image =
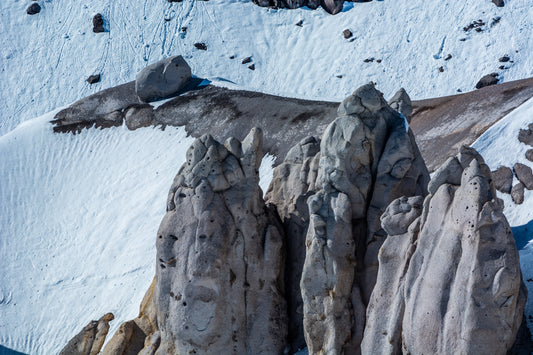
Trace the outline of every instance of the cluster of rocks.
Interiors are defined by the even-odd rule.
[[[521,163],[515,163],[512,169],[505,166],[501,166],[496,170],[492,172],[496,189],[503,193],[511,194],[512,200],[517,204],[522,204],[524,200],[524,189],[533,190],[533,170],[528,166]],[[520,129],[518,137],[519,141],[530,146],[533,146],[533,124],[530,124],[527,129]],[[528,149],[525,154],[526,159],[533,162],[533,149]],[[518,183],[513,186],[513,180],[514,176],[518,179]]]
[[[139,317],[123,324],[104,349],[102,354],[137,353],[143,354],[190,353],[279,354],[308,347],[310,354],[407,353],[505,353],[513,346],[522,318],[526,295],[519,268],[518,253],[487,165],[473,149],[463,148],[458,156],[448,160],[431,179],[408,124],[412,110],[408,95],[401,89],[388,104],[370,82],[341,102],[336,117],[319,136],[305,137],[289,150],[283,162],[275,168],[271,185],[263,199],[257,172],[263,156],[262,130],[255,128],[241,141],[231,137],[221,144],[208,134],[197,139],[187,151],[186,158],[169,191],[167,209],[156,238],[156,276],[142,303]],[[96,331],[93,323],[69,343],[69,349],[79,349]]]
[[[345,0],[251,0],[256,4],[262,7],[283,8],[293,9],[298,8],[305,6],[311,9],[316,9],[321,6],[327,12],[334,15],[342,11]],[[352,0],[348,2],[369,2],[373,0]]]

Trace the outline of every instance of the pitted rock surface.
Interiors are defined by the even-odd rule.
[[[156,354],[178,353],[183,354],[281,354],[286,344],[287,322],[283,275],[284,261],[283,233],[277,215],[265,206],[259,186],[258,170],[263,156],[261,131],[254,128],[242,143],[230,138],[223,146],[207,134],[196,140],[187,152],[187,160],[176,177],[170,191],[167,204],[167,212],[161,224],[157,239],[156,300],[158,324],[162,341]]]
[[[328,353],[358,353],[365,323],[365,308],[375,283],[377,272],[377,259],[379,250],[386,234],[380,225],[379,218],[390,202],[400,196],[425,195],[429,176],[412,134],[405,126],[403,117],[386,103],[381,93],[375,89],[372,83],[363,86],[342,102],[338,110],[338,118],[329,125],[324,134],[320,146],[320,157],[315,194],[308,199],[310,220],[306,240],[306,256],[301,283],[304,306],[304,325],[306,341],[311,354]]]
[[[361,349],[363,353],[504,354],[513,346],[521,321],[527,295],[527,291],[522,281],[518,254],[511,230],[503,213],[503,202],[497,198],[490,171],[479,154],[472,149],[463,147],[453,163],[449,162],[436,171],[434,179],[440,184],[433,184],[421,207],[421,198],[401,199],[393,202],[382,216],[383,227],[389,234],[380,252],[378,279],[367,310],[367,323]],[[458,165],[462,169],[459,183],[456,179]]]

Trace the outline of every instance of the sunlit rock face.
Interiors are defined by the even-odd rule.
[[[261,131],[254,128],[242,143],[235,139],[229,139],[223,146],[208,135],[196,140],[187,152],[187,160],[176,177],[169,193],[167,211],[159,229],[157,244],[156,297],[158,323],[161,334],[161,344],[156,353],[203,354],[268,354],[281,353],[286,345],[287,321],[283,279],[284,255],[282,232],[278,217],[265,206],[259,186],[258,170],[263,156]]]
[[[303,319],[305,338],[311,354],[324,354],[359,353],[365,322],[365,309],[376,281],[378,262],[378,253],[386,235],[380,224],[380,216],[391,201],[401,196],[425,195],[429,176],[406,120],[386,103],[381,93],[371,83],[361,87],[342,102],[338,110],[338,118],[330,124],[324,133],[320,145],[320,157],[315,188],[316,193],[308,199],[309,223],[306,239],[306,256],[302,274],[301,287],[303,302]]]
[[[401,198],[391,204],[381,218],[383,226],[388,235],[379,255],[379,269],[377,281],[367,310],[367,322],[362,347],[364,353],[505,354],[512,346],[521,323],[527,292],[522,280],[518,254],[510,227],[503,213],[503,202],[497,198],[490,171],[480,155],[471,148],[463,147],[459,155],[448,160],[435,174],[429,186],[429,194],[422,203],[422,197]]]

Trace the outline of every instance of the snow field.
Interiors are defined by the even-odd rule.
[[[504,82],[533,76],[533,59],[529,54],[533,52],[533,8],[528,0],[508,0],[504,8],[497,8],[491,1],[467,0],[461,1],[389,0],[364,3],[346,3],[343,13],[333,16],[320,9],[314,11],[304,8],[294,10],[261,8],[246,0],[215,0],[207,1],[185,0],[176,4],[160,0],[129,1],[125,0],[57,1],[41,0],[42,11],[30,17],[25,12],[27,1],[0,1],[0,94],[8,99],[0,101],[0,136],[20,123],[103,89],[133,80],[141,68],[164,57],[182,54],[189,63],[195,75],[211,79],[222,78],[246,89],[293,97],[339,101],[363,84],[373,80],[388,98],[401,86],[414,98],[419,99],[454,94],[457,90],[470,91],[484,74],[499,72]],[[98,34],[92,33],[92,16],[102,12],[108,32]],[[479,19],[484,20],[483,32],[466,31],[462,28]],[[102,73],[101,82],[90,86],[85,80],[90,74]],[[241,59],[252,56],[254,72],[241,63]],[[353,32],[353,41],[344,38],[342,33],[347,28]],[[194,48],[196,42],[206,43],[207,52]],[[513,62],[499,63],[498,58],[508,54]],[[503,64],[510,69],[504,71],[497,68]],[[374,62],[364,63],[367,58],[374,58]],[[451,60],[445,60],[447,54],[452,54]],[[302,26],[295,26],[302,19]],[[493,23],[499,15],[499,23]]]

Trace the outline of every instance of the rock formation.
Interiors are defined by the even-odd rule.
[[[191,69],[182,56],[172,56],[164,59],[150,65],[141,70],[137,76],[135,82],[135,90],[138,96],[143,102],[150,102],[165,98],[175,94],[186,85],[191,78]]]
[[[412,103],[410,98],[404,88],[402,88],[396,92],[396,93],[388,102],[391,108],[397,111],[403,115],[410,124],[412,114]]]
[[[154,295],[155,285],[155,278],[143,299],[140,307],[139,316],[133,320],[123,323],[106,345],[101,353],[104,355],[121,355],[134,354],[153,355],[159,346],[160,338],[156,316],[156,308]]]
[[[305,259],[305,237],[309,222],[309,215],[306,199],[316,191],[315,184],[318,167],[320,144],[319,140],[314,137],[308,137],[299,142],[288,152],[284,162],[275,168],[272,181],[264,199],[275,206],[282,221],[284,230],[287,237],[286,244],[287,256],[285,270],[286,295],[289,318],[288,328],[289,343],[293,352],[306,347],[303,328],[303,305],[300,287],[301,274]]]
[[[471,148],[463,147],[458,157],[449,159],[435,174],[428,188],[430,194],[422,201],[422,197],[400,198],[391,204],[381,218],[383,226],[388,235],[379,255],[379,267],[378,279],[367,310],[367,323],[361,349],[363,353],[460,354],[505,354],[512,346],[521,323],[527,292],[522,281],[518,254],[511,230],[503,213],[503,202],[497,198],[490,171],[479,154]]]
[[[509,167],[501,166],[496,170],[492,172],[493,181],[495,186],[496,190],[506,193],[511,193],[512,186],[513,180],[513,172]]]
[[[306,238],[306,255],[301,282],[301,289],[303,301],[305,337],[311,354],[358,353],[365,320],[365,308],[373,288],[377,272],[377,255],[386,234],[378,224],[381,214],[392,200],[401,196],[425,195],[429,177],[411,132],[406,127],[404,118],[390,108],[372,84],[366,84],[342,102],[338,110],[338,118],[327,127],[320,145],[320,158],[316,184],[317,192],[308,199],[309,213],[309,226]]]
[[[103,345],[109,329],[109,322],[114,319],[113,313],[107,313],[97,321],[91,321],[83,330],[70,340],[63,350],[60,353],[60,355],[95,355],[99,353]]]
[[[223,146],[207,134],[195,141],[186,154],[187,160],[176,177],[170,191],[167,203],[167,212],[161,224],[157,239],[156,300],[157,316],[162,342],[155,354],[177,353],[182,354],[280,354],[286,345],[287,319],[283,285],[284,250],[281,226],[278,217],[264,204],[259,186],[258,170],[262,159],[262,135],[260,129],[253,129],[242,143],[230,137]]]

